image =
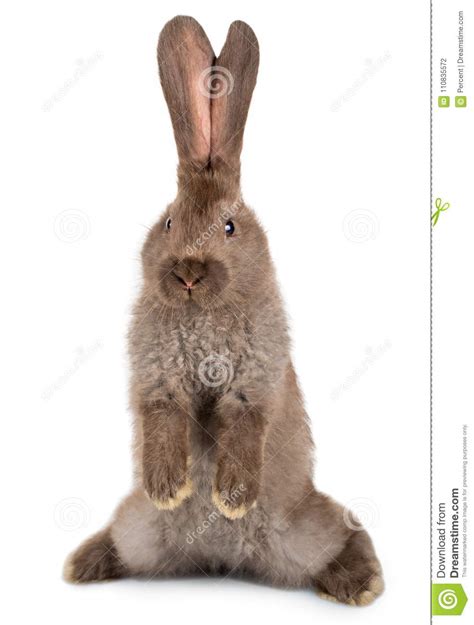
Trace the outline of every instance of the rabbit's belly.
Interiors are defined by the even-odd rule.
[[[256,530],[261,523],[255,523],[248,520],[237,523],[224,517],[219,511],[210,504],[205,503],[199,494],[195,493],[183,508],[176,510],[173,526],[174,535],[173,540],[189,557],[194,562],[205,571],[219,572],[226,569],[230,570],[238,567],[251,557],[260,539]],[[209,499],[210,491],[205,495]]]
[[[215,470],[212,452],[194,462],[191,467],[191,474],[194,492],[181,506],[166,516],[170,523],[167,532],[172,531],[171,540],[177,545],[196,563],[203,569],[215,572],[236,567],[250,557],[256,546],[262,539],[261,532],[265,524],[262,510],[254,510],[251,517],[238,522],[225,518],[214,506],[211,499],[211,493]]]

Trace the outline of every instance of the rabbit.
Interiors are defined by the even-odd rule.
[[[311,587],[324,598],[353,605],[369,605],[384,589],[382,569],[369,536],[355,516],[313,486],[313,444],[309,425],[291,358],[288,327],[265,234],[253,211],[243,201],[240,188],[240,160],[244,129],[258,70],[259,46],[253,30],[243,21],[232,22],[221,54],[216,58],[204,30],[192,17],[177,16],[165,25],[158,40],[159,75],[171,117],[179,158],[177,196],[150,231],[142,249],[143,287],[135,307],[129,337],[131,372],[131,406],[134,417],[134,487],[116,511],[109,525],[83,543],[65,562],[64,579],[77,583],[133,576],[155,577],[196,574],[248,576],[280,587]]]

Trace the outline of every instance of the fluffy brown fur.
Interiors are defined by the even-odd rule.
[[[69,581],[79,582],[131,575],[149,576],[209,572],[248,574],[278,585],[315,587],[324,597],[362,606],[372,601],[383,589],[381,568],[366,530],[345,524],[342,507],[314,488],[312,481],[312,442],[306,414],[291,361],[287,325],[264,233],[254,214],[241,199],[239,165],[244,126],[257,73],[259,53],[254,32],[243,22],[232,23],[223,51],[217,60],[202,28],[190,17],[176,17],[163,28],[158,45],[160,76],[171,115],[180,160],[177,197],[150,232],[142,251],[144,287],[137,304],[130,333],[130,354],[132,369],[131,400],[135,418],[136,486],[122,503],[108,527],[82,545],[68,560],[64,574]],[[219,97],[207,97],[202,92],[203,75],[213,66],[209,94],[220,88]],[[232,90],[223,84],[230,74],[233,80]]]

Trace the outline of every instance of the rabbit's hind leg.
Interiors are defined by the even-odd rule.
[[[158,510],[141,489],[137,489],[124,499],[118,508],[110,525],[84,542],[67,560],[64,569],[64,577],[66,581],[79,583],[105,580],[129,576],[145,576],[152,577],[186,571],[186,562],[189,569],[189,562],[178,548],[170,532],[170,522],[166,522],[165,516],[175,514]]]
[[[384,587],[381,568],[368,533],[353,520],[348,524],[344,508],[327,496],[313,490],[303,496],[300,503],[278,521],[269,534],[266,545],[262,545],[261,554],[256,549],[254,563],[257,575],[265,579],[288,586],[313,587],[323,598],[352,605],[368,605],[382,592]]]
[[[121,561],[111,537],[109,527],[90,537],[74,552],[70,555],[65,564],[63,574],[65,580],[72,583],[93,582],[119,578],[127,575],[127,566]]]

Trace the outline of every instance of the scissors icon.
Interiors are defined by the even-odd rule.
[[[431,218],[433,222],[432,225],[435,226],[438,221],[440,213],[447,210],[450,206],[451,205],[447,202],[443,204],[441,198],[437,198],[435,201],[435,205],[437,210],[432,214]]]

